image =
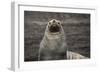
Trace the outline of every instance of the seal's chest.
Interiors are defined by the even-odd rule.
[[[61,47],[63,42],[62,41],[59,37],[58,39],[49,39],[48,41],[48,45],[51,49],[60,48]]]
[[[61,35],[59,34],[55,34],[51,35],[47,35],[47,37],[50,37],[47,39],[52,40],[56,40],[61,39]]]

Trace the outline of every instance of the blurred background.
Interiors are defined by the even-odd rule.
[[[48,22],[49,21],[52,19],[56,19],[61,21],[63,28],[65,33],[67,46],[68,50],[78,53],[89,58],[90,58],[90,14],[86,14],[72,13],[64,13],[50,12],[28,11],[24,11],[24,61],[28,62],[29,61],[37,61],[38,59],[38,52],[40,43],[44,35],[45,29]]]

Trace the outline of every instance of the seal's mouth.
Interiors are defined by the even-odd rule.
[[[49,31],[53,33],[58,32],[60,31],[60,27],[57,25],[53,25],[49,27]]]

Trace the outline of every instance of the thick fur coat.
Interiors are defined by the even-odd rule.
[[[39,60],[55,60],[62,59],[66,59],[66,51],[67,49],[66,44],[64,31],[61,25],[61,22],[57,20],[53,19],[54,20],[49,21],[46,27],[45,33],[43,38],[40,44],[39,56]]]

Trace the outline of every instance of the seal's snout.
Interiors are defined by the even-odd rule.
[[[51,25],[49,29],[50,31],[51,32],[59,32],[60,31],[60,27],[56,25],[52,25],[52,27]]]
[[[49,23],[49,31],[53,33],[61,31],[60,30],[60,25],[58,24],[60,24],[58,20],[53,19],[53,21],[52,19]]]

